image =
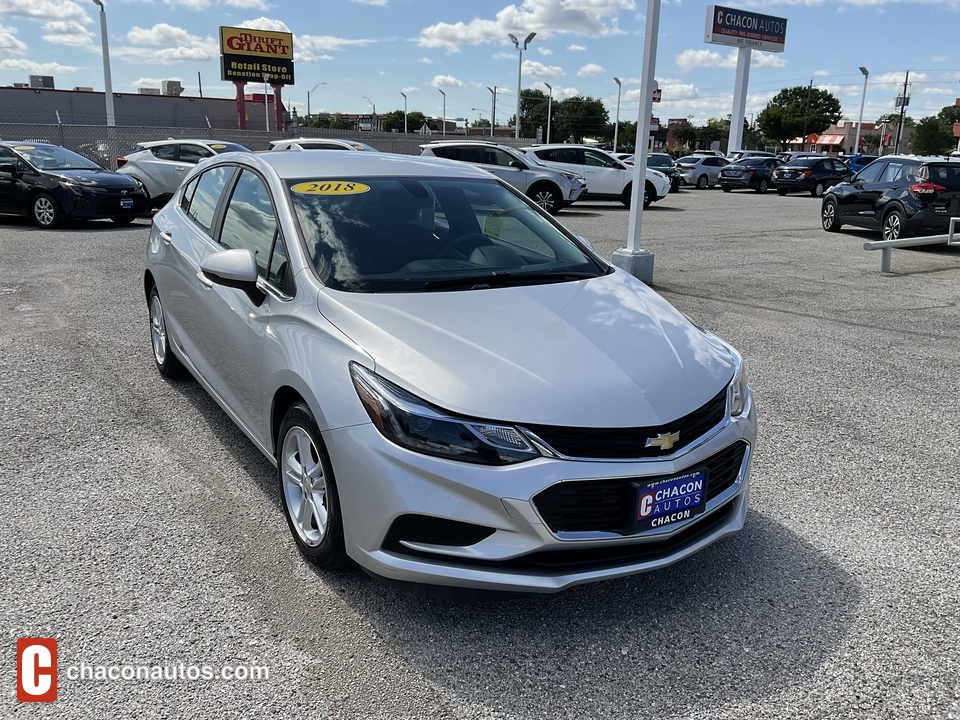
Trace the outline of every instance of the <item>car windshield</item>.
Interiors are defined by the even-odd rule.
[[[305,178],[286,181],[306,246],[320,279],[330,288],[352,292],[413,292],[482,289],[496,286],[537,284],[595,277],[611,271],[518,194],[492,179],[379,177],[313,180]]]
[[[74,169],[87,170],[105,170],[100,165],[77,153],[62,147],[51,145],[42,145],[25,144],[13,146],[13,149],[31,163],[34,167],[44,170],[70,170]]]
[[[239,144],[231,143],[221,143],[213,143],[209,145],[210,149],[217,153],[238,152],[252,152],[250,149]]]

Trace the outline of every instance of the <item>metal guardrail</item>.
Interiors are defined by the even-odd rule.
[[[868,251],[875,250],[881,250],[881,273],[891,273],[892,249],[899,248],[938,244],[944,244],[948,246],[960,246],[960,238],[955,239],[955,231],[957,223],[960,223],[960,217],[950,217],[948,233],[943,235],[906,238],[892,240],[872,241],[864,243],[863,249]]]

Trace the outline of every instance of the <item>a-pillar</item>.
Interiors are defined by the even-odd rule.
[[[243,130],[247,130],[246,123],[245,94],[244,94],[246,83],[245,81],[234,81],[237,94],[236,98],[238,118],[238,129]]]

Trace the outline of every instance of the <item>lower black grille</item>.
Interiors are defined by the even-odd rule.
[[[626,428],[591,428],[538,425],[524,425],[522,426],[559,453],[567,457],[605,459],[634,459],[648,457],[658,457],[674,453],[694,442],[723,421],[726,414],[727,389],[725,388],[697,410],[672,422],[657,426]],[[646,441],[659,435],[679,433],[679,440],[667,448],[645,447]]]
[[[645,477],[601,480],[574,481],[556,484],[537,494],[533,499],[536,507],[547,526],[554,532],[611,532],[626,535],[632,533],[636,513],[637,491],[634,482],[641,481],[646,484],[655,479]],[[708,473],[707,500],[713,499],[736,482],[747,446],[745,442],[739,441],[703,461]]]
[[[415,514],[407,514],[394,519],[382,545],[383,549],[395,552],[410,553],[409,549],[402,545],[401,541],[425,544],[465,547],[477,543],[493,534],[496,531],[492,528],[441,518]]]

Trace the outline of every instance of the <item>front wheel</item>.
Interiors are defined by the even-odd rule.
[[[127,217],[116,217],[112,218],[113,222],[118,225],[123,226],[129,225],[133,222],[135,218],[131,216]]]
[[[883,240],[896,240],[906,236],[904,225],[904,218],[902,212],[897,209],[893,209],[884,216],[882,227]]]
[[[178,378],[185,374],[185,369],[177,357],[173,354],[170,345],[165,322],[165,317],[158,289],[155,285],[151,290],[149,298],[149,312],[151,339],[153,352],[156,366],[161,375],[170,379]]]
[[[655,190],[649,182],[645,184],[644,191],[643,204],[643,208],[646,209],[650,206],[656,196]]]
[[[32,217],[36,225],[42,228],[52,228],[56,227],[60,224],[62,217],[62,213],[56,200],[50,195],[46,193],[41,193],[34,197],[31,208],[32,210]]]
[[[787,190],[783,189],[778,189],[777,191],[778,195],[782,196],[786,196],[787,194]]]
[[[545,185],[541,185],[533,188],[530,194],[530,198],[540,207],[547,212],[554,215],[558,213],[562,206],[562,200],[559,192]]]
[[[766,179],[761,179],[756,190],[759,194],[765,194],[769,187],[768,183]]]
[[[811,187],[811,195],[815,197],[822,197],[826,189],[825,185],[822,181],[818,181]]]
[[[631,206],[632,196],[632,183],[629,183],[622,192],[621,197],[621,203],[628,208]],[[644,208],[648,206],[647,196],[649,192],[648,188],[645,188],[644,203]]]
[[[300,552],[309,560],[321,568],[332,570],[344,567],[349,561],[346,554],[340,505],[330,463],[313,415],[306,405],[298,402],[287,411],[279,431],[277,463],[282,503],[291,532]]]
[[[838,207],[836,202],[832,199],[828,199],[823,205],[821,215],[822,226],[825,231],[830,232],[836,232],[840,230],[841,224],[839,221]]]
[[[696,182],[696,187],[699,189],[704,189],[708,188],[709,182],[707,175],[701,175]]]

